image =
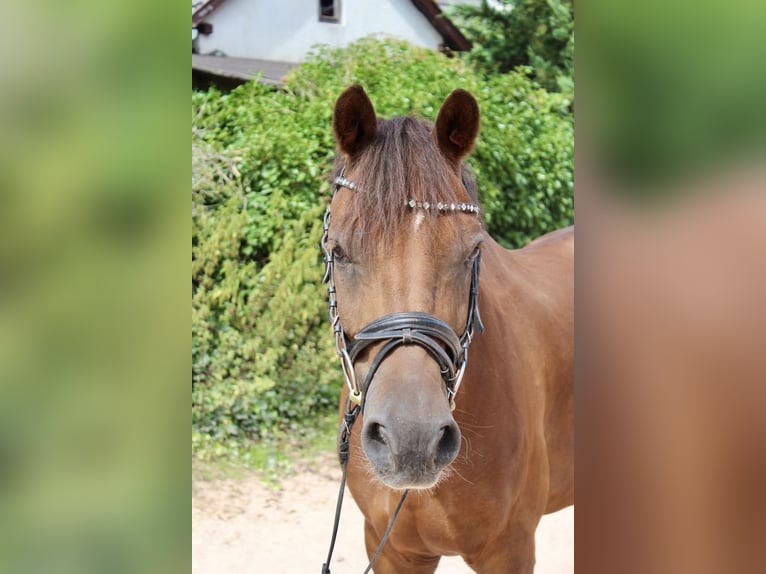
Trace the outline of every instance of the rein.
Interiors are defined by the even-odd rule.
[[[331,574],[329,567],[336,540],[347,476],[351,431],[359,413],[363,411],[367,392],[376,372],[385,358],[401,345],[418,345],[425,349],[439,366],[451,411],[455,409],[455,398],[461,384],[468,361],[468,349],[472,341],[475,329],[484,332],[478,305],[478,291],[480,252],[473,260],[467,317],[464,332],[460,336],[444,321],[433,315],[420,312],[402,312],[388,314],[373,321],[364,327],[352,338],[348,337],[342,327],[337,307],[337,295],[334,278],[334,256],[328,245],[331,211],[329,203],[324,214],[321,248],[324,254],[325,270],[323,282],[327,283],[329,316],[334,332],[336,349],[349,393],[338,437],[338,450],[342,473],[331,540],[327,558],[322,568],[322,574]],[[460,213],[479,214],[479,205],[467,203],[430,203],[408,199],[406,206],[412,209],[434,210],[441,214]],[[377,342],[386,341],[373,360],[361,387],[356,378],[353,364],[363,351]],[[410,489],[405,489],[400,499],[377,549],[364,572],[368,574],[384,546]],[[333,199],[342,186],[353,191],[358,190],[357,184],[344,177],[345,166],[334,181]]]

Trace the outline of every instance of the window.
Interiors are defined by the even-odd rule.
[[[340,0],[320,0],[319,5],[320,3],[319,21],[325,22],[340,23]]]

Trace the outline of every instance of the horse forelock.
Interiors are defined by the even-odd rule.
[[[376,137],[349,165],[344,165],[345,159],[341,153],[337,154],[333,174],[333,180],[345,166],[345,175],[356,183],[356,189],[343,191],[343,199],[346,225],[354,231],[349,238],[352,243],[351,248],[369,255],[378,246],[390,244],[409,224],[414,212],[406,203],[411,199],[428,203],[478,202],[475,180],[467,165],[461,164],[461,176],[457,175],[440,152],[432,136],[430,123],[406,116],[379,121]],[[434,232],[445,232],[455,229],[459,217],[469,217],[464,214],[440,215],[434,210],[425,212],[426,217],[439,218],[439,226],[427,226]]]

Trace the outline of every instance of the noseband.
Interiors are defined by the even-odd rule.
[[[446,387],[448,401],[451,409],[455,409],[455,398],[463,378],[467,364],[469,347],[472,341],[475,329],[483,331],[478,304],[478,292],[480,252],[473,261],[466,322],[463,334],[459,336],[446,322],[433,315],[421,312],[403,312],[388,314],[373,321],[364,327],[352,339],[347,336],[341,324],[337,308],[337,295],[334,277],[334,255],[327,245],[331,215],[329,204],[324,216],[321,246],[324,253],[325,273],[323,280],[328,286],[329,317],[334,331],[336,347],[349,393],[350,401],[362,407],[371,382],[382,361],[400,345],[417,345],[425,349],[438,365]],[[411,209],[434,210],[444,214],[457,212],[468,213],[478,213],[480,208],[476,204],[458,203],[442,203],[432,204],[409,199],[406,205]],[[373,361],[360,388],[355,375],[354,364],[363,351],[375,343],[386,341]],[[335,181],[333,199],[342,186],[354,191],[358,189],[357,184],[343,177],[343,169]]]

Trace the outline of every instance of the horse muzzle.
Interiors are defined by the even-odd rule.
[[[403,348],[382,366],[366,400],[361,437],[362,448],[375,474],[384,484],[394,489],[415,488],[425,489],[433,487],[440,479],[443,469],[456,459],[461,446],[461,433],[449,409],[441,378],[436,372],[424,376],[422,364],[426,357],[421,348]],[[420,364],[420,370],[408,368]]]
[[[362,446],[374,472],[381,481],[391,488],[398,489],[412,488],[419,489],[429,489],[439,482],[443,469],[455,459],[459,451],[461,436],[457,424],[451,419],[435,423],[395,428],[377,420],[366,421],[362,431]]]

